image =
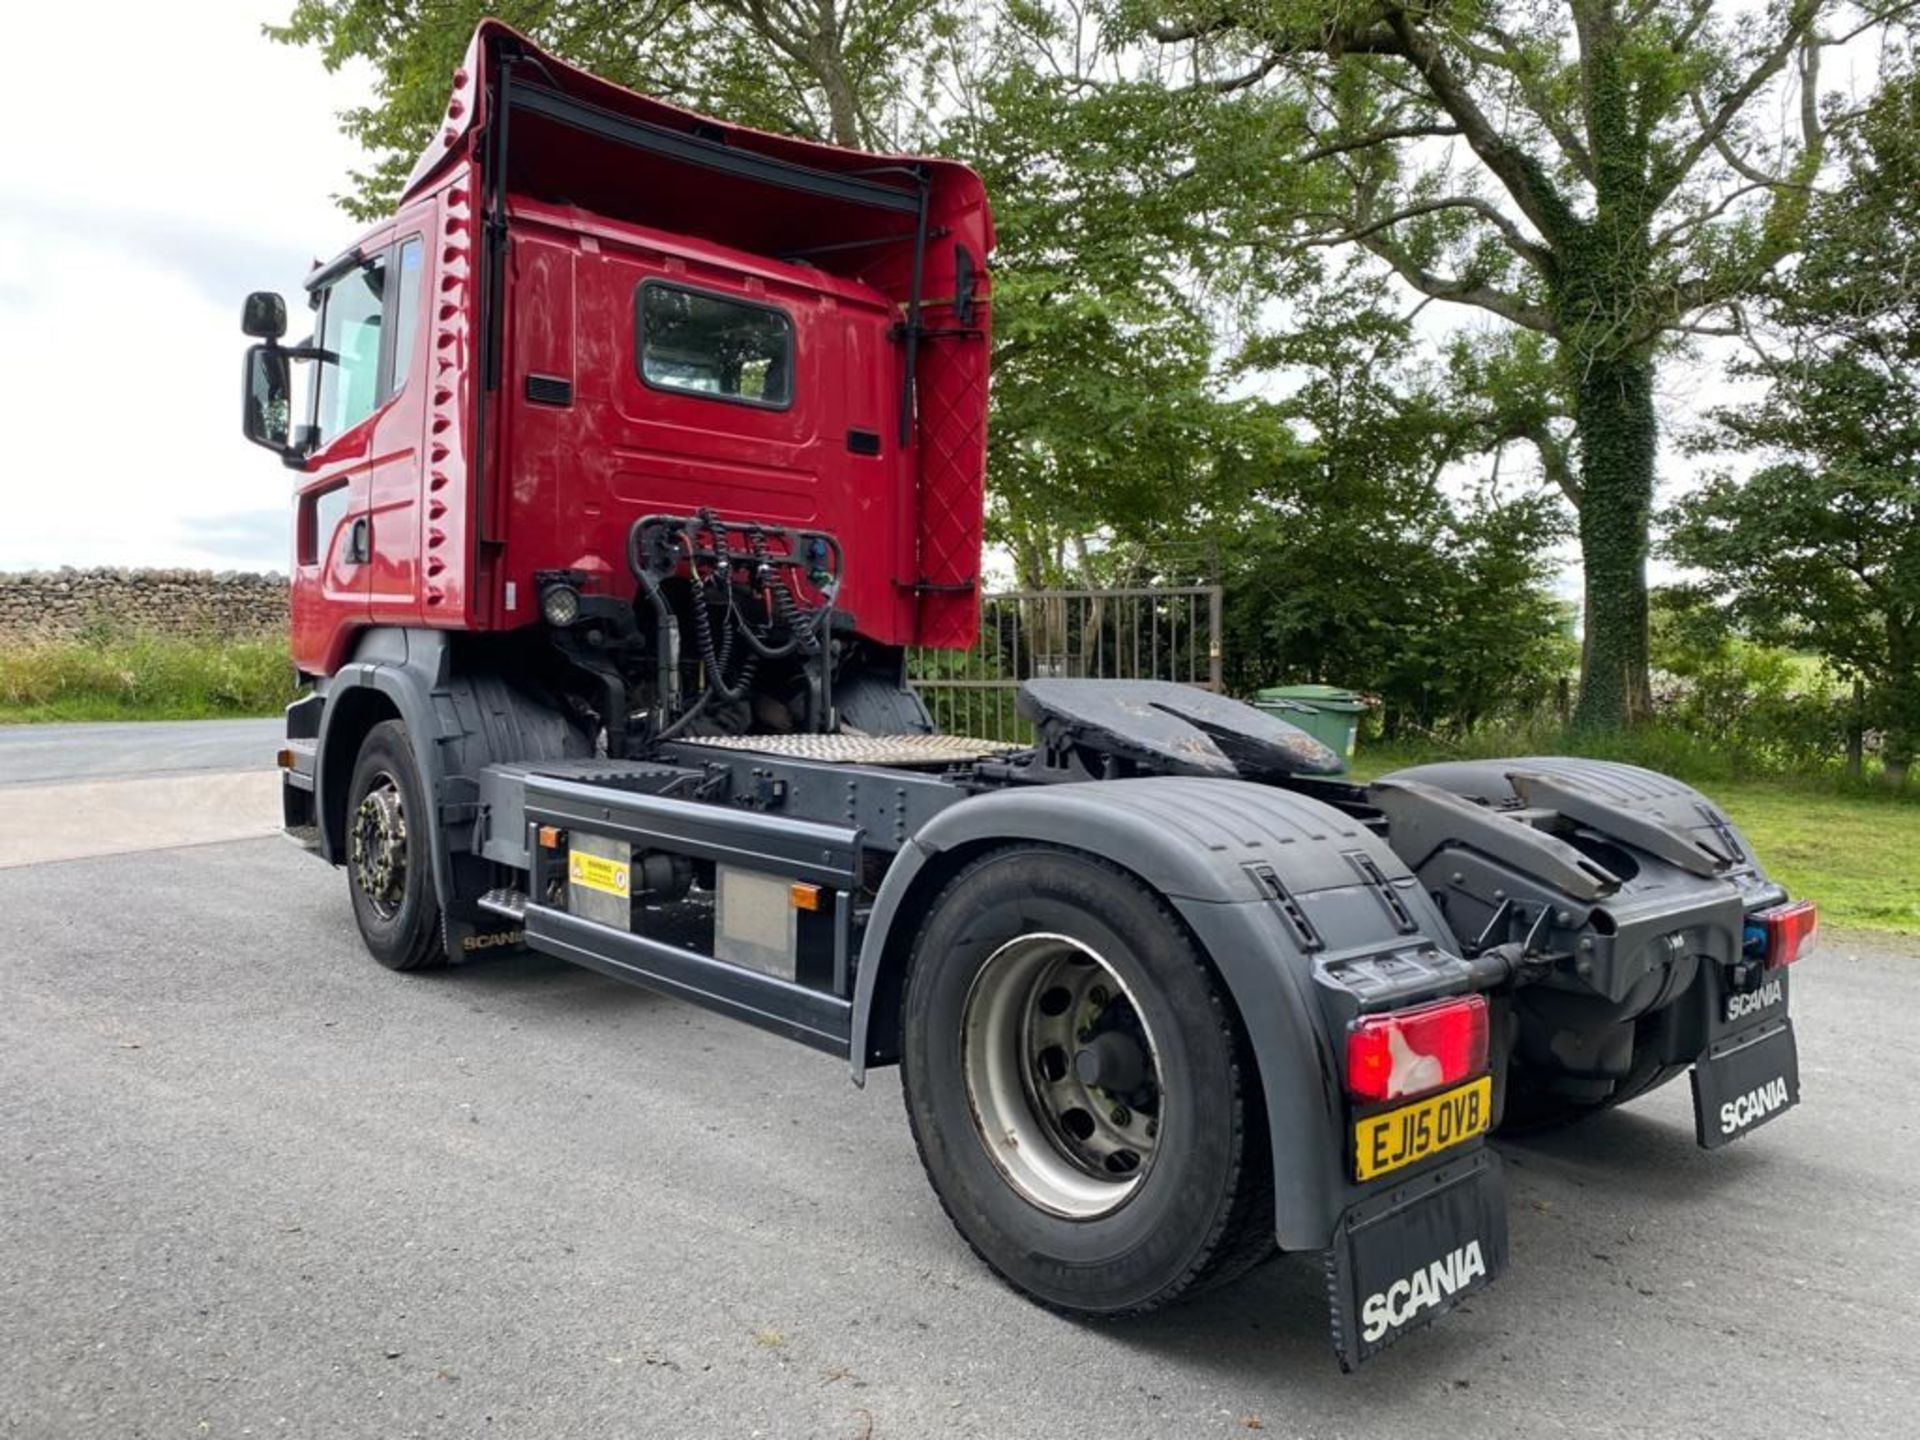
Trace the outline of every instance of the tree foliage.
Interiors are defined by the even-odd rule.
[[[1232,688],[1249,689],[1281,679],[1331,681],[1370,689],[1382,700],[1388,734],[1465,732],[1497,711],[1535,708],[1549,698],[1573,660],[1570,617],[1547,589],[1553,544],[1564,532],[1564,511],[1535,487],[1504,494],[1496,478],[1468,484],[1447,478],[1456,462],[1475,446],[1474,419],[1439,371],[1413,363],[1408,326],[1366,302],[1363,289],[1294,316],[1287,332],[1253,346],[1248,363],[1284,365],[1305,377],[1296,391],[1270,407],[1280,444],[1259,460],[1257,481],[1232,509],[1233,527],[1222,540],[1229,594],[1227,650]]]
[[[1805,259],[1772,293],[1767,315],[1780,346],[1737,368],[1768,385],[1763,399],[1718,413],[1702,444],[1756,453],[1763,463],[1748,478],[1725,472],[1674,507],[1668,548],[1676,559],[1701,569],[1740,620],[1762,638],[1814,647],[1842,674],[1865,680],[1873,717],[1884,730],[1889,773],[1903,777],[1920,742],[1920,268],[1920,77],[1911,72],[1893,79],[1839,139],[1847,162],[1846,182],[1814,205]]]
[[[1046,13],[1034,11],[991,35],[943,144],[980,170],[994,199],[997,232],[990,478],[990,535],[1011,551],[1023,586],[1059,583],[1095,538],[1138,537],[1189,516],[1251,420],[1248,408],[1225,397],[1216,315],[1190,267],[1201,237],[1193,198],[1164,181],[1168,159],[1182,143],[1186,120],[1158,87],[1133,85],[1073,103],[1090,58]]]
[[[888,148],[925,139],[930,86],[957,24],[941,0],[660,0],[297,0],[286,24],[267,28],[275,41],[315,47],[331,70],[355,60],[372,64],[375,101],[342,114],[342,128],[373,155],[373,168],[352,175],[356,189],[340,199],[354,217],[369,221],[388,212],[412,164],[443,120],[448,83],[480,18],[501,18],[553,52],[618,83],[738,123],[857,147]]]
[[[1802,773],[1827,767],[1847,748],[1855,719],[1850,702],[1835,688],[1833,672],[1825,666],[1808,664],[1806,655],[1754,639],[1709,589],[1688,583],[1657,588],[1651,593],[1655,712],[1658,720],[1711,749],[1736,770],[1760,774]]]

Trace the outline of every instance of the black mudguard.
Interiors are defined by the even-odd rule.
[[[1350,1182],[1343,1049],[1346,1022],[1359,1012],[1368,984],[1374,1000],[1400,1004],[1469,988],[1465,965],[1450,954],[1444,923],[1410,872],[1361,821],[1304,795],[1239,781],[1192,778],[1146,778],[993,792],[955,804],[928,823],[896,858],[877,896],[863,944],[854,1003],[852,1065],[858,1079],[869,1065],[897,1061],[899,1041],[894,1004],[910,936],[950,866],[944,859],[1011,843],[1048,843],[1106,858],[1131,872],[1171,903],[1213,961],[1242,1019],[1258,1067],[1273,1142],[1277,1243],[1289,1250],[1326,1249],[1350,1206],[1388,1187]]]
[[[314,780],[321,855],[336,865],[343,862],[345,844],[331,800],[344,795],[356,761],[369,693],[379,697],[372,708],[383,715],[390,709],[405,724],[429,804],[427,821],[437,897],[445,914],[449,959],[457,961],[499,951],[507,924],[475,907],[490,869],[478,857],[480,812],[477,778],[484,767],[497,761],[574,759],[592,753],[588,742],[551,707],[532,702],[495,673],[457,668],[450,638],[441,631],[397,628],[370,629],[358,642],[353,659],[316,688],[321,713],[289,710],[289,729],[312,729],[317,740]]]
[[[1514,777],[1536,775],[1574,784],[1620,815],[1649,817],[1732,859],[1737,867],[1759,869],[1750,845],[1728,816],[1701,791],[1670,776],[1625,763],[1558,756],[1431,763],[1390,773],[1376,783],[1412,780],[1423,783],[1497,810],[1523,804]]]
[[[1343,1216],[1326,1258],[1333,1349],[1343,1370],[1349,1370],[1407,1334],[1430,1324],[1506,1270],[1508,1251],[1507,1208],[1499,1158],[1491,1149],[1481,1149],[1462,1160],[1422,1171],[1352,1206]]]

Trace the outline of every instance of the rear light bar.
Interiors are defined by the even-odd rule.
[[[1817,907],[1812,900],[1803,900],[1751,915],[1747,923],[1747,953],[1761,959],[1768,970],[1783,969],[1810,953],[1817,939],[1818,925]]]
[[[1347,1044],[1347,1089],[1361,1101],[1380,1101],[1408,1098],[1450,1086],[1486,1070],[1488,1053],[1488,1012],[1485,997],[1474,995],[1405,1010],[1364,1017],[1350,1027]]]

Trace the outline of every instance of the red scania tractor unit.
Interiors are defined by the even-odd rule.
[[[1623,765],[1544,757],[1423,767],[1360,786],[1303,730],[1200,688],[1157,682],[1031,677],[1018,694],[1031,744],[938,734],[907,679],[909,647],[969,648],[978,638],[993,229],[978,177],[952,161],[866,155],[725,125],[619,89],[487,21],[455,75],[442,129],[415,166],[395,212],[307,279],[312,334],[292,345],[280,296],[248,297],[243,429],[294,474],[293,656],[311,692],[289,708],[282,760],[287,831],[345,873],[367,949],[397,972],[524,946],[684,998],[868,1068],[900,1064],[908,1115],[930,1182],[967,1243],[1015,1289],[1069,1314],[1125,1317],[1236,1276],[1280,1249],[1324,1256],[1338,1358],[1351,1366],[1490,1283],[1507,1264],[1506,1210],[1493,1128],[1579,1119],[1691,1071],[1698,1143],[1722,1146],[1798,1102],[1788,968],[1812,943],[1814,911],[1771,882],[1722,810],[1682,783]]]

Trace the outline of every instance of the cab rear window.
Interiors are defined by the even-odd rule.
[[[793,398],[794,339],[791,319],[778,308],[650,280],[639,286],[636,295],[636,325],[639,371],[643,382],[653,388],[774,409],[788,408]]]

